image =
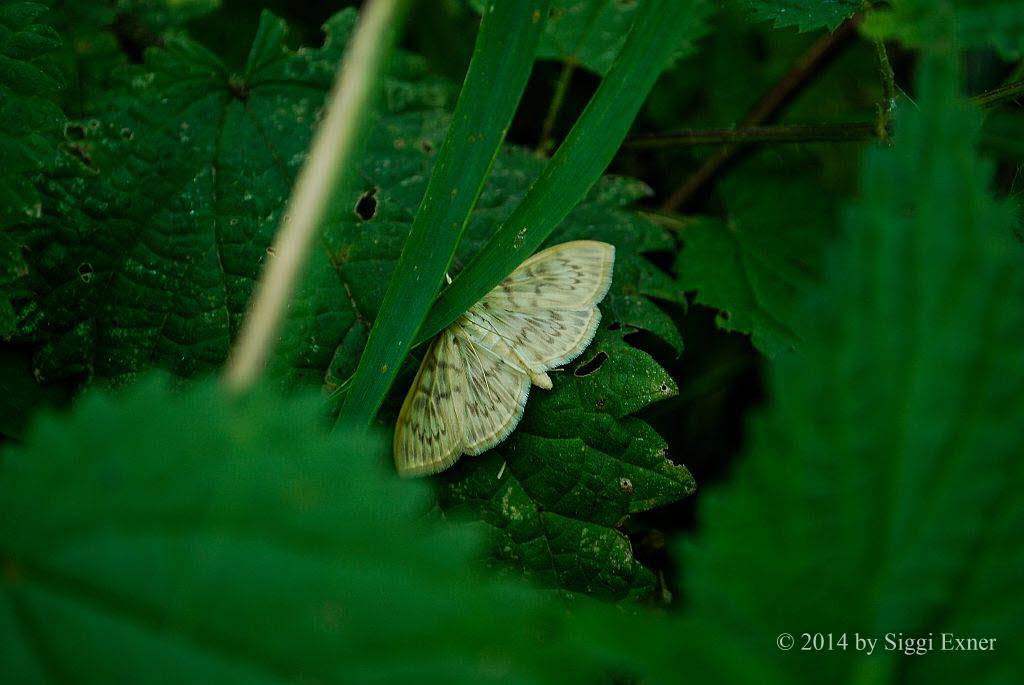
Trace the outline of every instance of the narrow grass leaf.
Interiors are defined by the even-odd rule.
[[[343,405],[340,420],[352,425],[366,425],[372,420],[406,356],[440,286],[526,84],[531,68],[548,2],[544,0],[517,0],[509,2],[489,2],[485,9],[472,61],[447,135],[381,307]]]
[[[642,103],[670,57],[689,35],[697,32],[704,14],[702,0],[650,0],[642,5],[619,56],[570,133],[517,208],[448,289],[442,293],[417,338],[424,341],[444,328],[492,289],[509,273],[536,250],[599,178],[616,153]]]

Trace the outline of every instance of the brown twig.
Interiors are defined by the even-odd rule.
[[[1006,101],[1024,96],[1024,80],[1018,80],[982,93],[971,98],[974,103],[980,107],[985,108],[989,108]]]
[[[856,15],[841,25],[834,31],[819,38],[798,58],[782,78],[758,100],[741,122],[742,127],[756,126],[769,122],[802,88],[806,86],[836,52],[854,37],[862,15]],[[661,206],[668,210],[676,210],[687,202],[694,194],[700,190],[728,164],[743,146],[739,144],[730,144],[722,147],[711,156],[668,197]]]
[[[555,143],[553,131],[566,96],[570,82],[577,66],[577,60],[573,55],[565,60],[557,82],[552,100],[542,125],[542,130],[537,151],[538,156],[547,156],[553,148]]]
[[[636,149],[750,143],[792,143],[861,141],[879,137],[877,122],[851,122],[814,125],[795,125],[749,126],[732,129],[685,129],[658,134],[638,135],[628,140],[623,147]]]

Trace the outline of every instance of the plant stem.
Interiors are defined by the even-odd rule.
[[[625,143],[624,147],[638,149],[748,143],[794,143],[862,141],[878,137],[878,125],[874,122],[853,122],[837,124],[804,125],[749,126],[733,129],[686,129],[659,134],[636,136]]]
[[[554,146],[553,130],[564,101],[573,74],[577,66],[577,60],[571,56],[565,60],[557,82],[550,106],[543,122],[540,140],[536,153],[541,156],[546,156]]]
[[[880,138],[886,138],[889,130],[896,105],[896,100],[898,91],[895,82],[895,77],[884,42],[880,40],[873,41],[875,47],[884,100],[878,106],[878,114],[876,135]]]
[[[839,26],[834,32],[824,35],[812,44],[794,63],[782,78],[762,96],[741,122],[743,126],[757,126],[769,120],[804,87],[810,82],[828,60],[832,56],[855,35],[861,15],[857,15]],[[686,179],[662,204],[663,209],[676,210],[683,205],[723,169],[742,147],[738,145],[725,145],[709,157],[699,169]]]
[[[655,134],[643,134],[632,137],[623,144],[625,148],[640,149],[762,143],[848,142],[888,138],[892,131],[892,120],[890,115],[877,122],[830,123],[815,125],[801,125],[747,126],[729,129],[684,129]],[[988,108],[1018,96],[1024,96],[1024,81],[1016,81],[970,98],[976,105]],[[891,102],[895,93],[893,80],[883,78],[886,102]],[[885,106],[881,104],[880,109],[885,110]]]
[[[340,65],[328,100],[327,115],[314,137],[308,157],[299,174],[272,249],[275,258],[269,260],[256,289],[251,308],[244,320],[239,338],[227,362],[224,379],[228,388],[237,392],[251,387],[261,374],[271,350],[289,301],[331,196],[349,165],[371,100],[381,81],[380,75],[410,0],[369,0],[363,8],[358,25]]]
[[[983,108],[990,108],[1001,103],[1024,95],[1024,80],[1019,80],[982,93],[971,98],[974,103]]]

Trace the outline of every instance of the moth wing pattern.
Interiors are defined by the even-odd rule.
[[[408,477],[439,472],[454,464],[462,453],[462,441],[459,412],[457,408],[458,398],[464,390],[459,384],[464,374],[454,367],[462,361],[456,356],[453,333],[447,328],[433,342],[424,357],[412,384],[404,400],[396,423],[393,451],[396,467],[400,475]]]
[[[614,246],[596,241],[573,241],[554,246],[538,253],[526,261],[468,312],[467,316],[483,327],[488,327],[509,345],[533,376],[541,376],[547,370],[569,362],[581,353],[593,339],[600,321],[600,311],[596,306],[606,295],[611,283],[614,260]]]
[[[438,336],[431,345],[404,400],[395,428],[394,457],[399,474],[406,477],[440,472],[455,463],[463,453],[477,455],[497,445],[509,435],[522,418],[531,383],[547,389],[553,386],[545,371],[575,359],[593,339],[601,317],[598,305],[610,287],[614,262],[614,246],[602,242],[581,240],[564,243],[541,251],[524,262],[472,308]]]
[[[457,407],[459,411],[464,453],[477,455],[498,444],[508,436],[522,418],[530,387],[530,378],[525,369],[509,362],[505,345],[487,346],[460,321],[452,327],[456,352],[462,362],[454,367],[465,374],[464,382],[465,392],[461,393]]]
[[[485,313],[471,312],[468,316],[476,323],[493,331],[494,335],[504,340],[513,357],[532,375],[539,375],[550,369],[566,363],[577,357],[593,339],[600,321],[600,310],[595,306],[584,310],[567,310],[549,309],[531,313],[492,309]]]
[[[510,311],[533,312],[550,309],[565,310],[583,310],[594,306],[604,298],[610,286],[615,253],[614,245],[597,241],[579,240],[558,244],[537,253],[522,263],[481,301]]]

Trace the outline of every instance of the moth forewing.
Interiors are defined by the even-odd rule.
[[[594,306],[604,298],[610,286],[615,252],[614,246],[599,241],[579,240],[559,244],[546,249],[527,259],[487,296],[504,294],[516,310],[522,310],[517,300],[526,299],[528,310],[543,309],[586,309]]]
[[[401,407],[395,429],[393,454],[397,470],[404,477],[423,475],[439,472],[454,464],[462,452],[459,416],[454,406],[454,393],[450,382],[451,364],[445,357],[450,356],[452,334],[446,330],[432,343],[425,356]]]

